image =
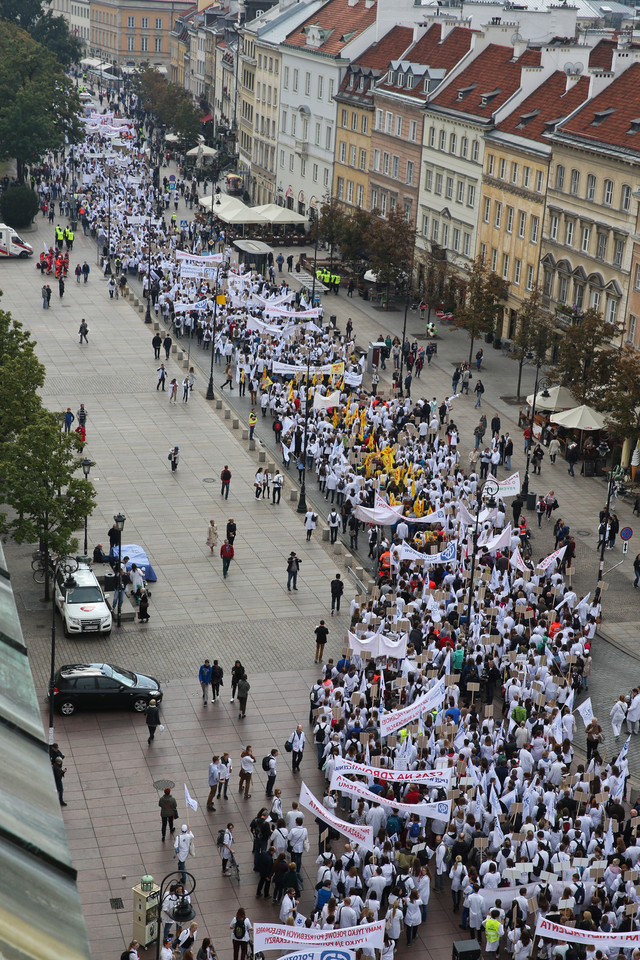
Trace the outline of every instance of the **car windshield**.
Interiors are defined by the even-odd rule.
[[[137,679],[136,674],[133,673],[123,668],[107,664],[101,664],[101,671],[104,676],[111,677],[121,683],[128,685],[136,685]]]
[[[99,586],[84,586],[70,589],[66,597],[67,603],[73,604],[102,602],[103,598],[101,590]]]

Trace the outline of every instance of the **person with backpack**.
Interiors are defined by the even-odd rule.
[[[258,866],[257,862],[259,854],[266,852],[271,830],[269,819],[269,811],[263,807],[259,811],[257,816],[251,821],[249,828],[253,839],[252,852],[254,856],[254,871],[258,871]]]
[[[279,752],[277,748],[273,748],[268,756],[264,757],[262,761],[262,768],[268,775],[266,789],[266,796],[270,798],[273,796],[273,786],[275,782],[277,774],[277,759]]]
[[[120,960],[139,960],[139,954],[138,949],[140,945],[137,940],[132,940],[127,948],[122,952]]]
[[[220,828],[217,836],[216,843],[221,852],[222,866],[222,873],[225,874],[227,870],[228,862],[234,854],[233,843],[233,834],[234,824],[230,822],[225,828]]]
[[[240,907],[229,925],[231,932],[233,948],[233,960],[237,960],[240,954],[240,960],[246,960],[248,946],[252,929],[251,923],[246,915],[245,909]]]
[[[317,761],[319,770],[321,769],[324,761],[324,751],[329,736],[330,730],[329,724],[323,715],[319,715],[318,720],[314,729],[314,740],[317,751]]]

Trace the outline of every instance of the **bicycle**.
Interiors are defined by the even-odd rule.
[[[240,886],[240,869],[234,854],[230,852],[230,856],[226,859],[226,869],[223,871],[225,875],[229,876],[232,881],[235,880],[236,884]],[[222,862],[223,860],[223,855],[224,844],[218,846],[218,850]]]

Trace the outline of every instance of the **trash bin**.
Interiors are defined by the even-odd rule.
[[[329,320],[332,327],[335,331],[337,324],[337,316],[335,315],[330,315]]]
[[[113,594],[116,589],[117,585],[117,575],[110,570],[105,573],[104,580],[104,589],[103,587],[105,593]]]
[[[367,372],[372,373],[373,371],[373,367],[380,368],[380,357],[382,349],[387,345],[383,342],[370,342],[368,347],[367,366]]]
[[[480,960],[481,954],[481,949],[480,945],[476,939],[469,939],[471,940],[457,941],[453,942],[452,949],[452,960]]]
[[[526,500],[526,508],[529,512],[535,510],[536,503],[537,497],[535,492],[528,492]]]

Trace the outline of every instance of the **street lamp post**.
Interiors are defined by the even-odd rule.
[[[306,489],[307,450],[308,420],[310,406],[309,401],[309,392],[311,349],[309,349],[307,355],[306,387],[305,400],[305,411],[303,445],[303,466],[300,493],[297,508],[297,513],[304,514],[307,512]],[[318,242],[319,233],[317,220],[314,220],[315,230],[314,257],[314,263],[312,281],[312,298],[311,305],[313,310],[315,300],[315,293],[317,262]]]
[[[213,375],[214,366],[215,344],[217,320],[217,310],[220,267],[216,267],[216,279],[214,300],[213,329],[211,343],[210,377],[206,395],[206,400],[214,400]]]
[[[175,906],[167,911],[172,920],[178,925],[184,925],[189,923],[196,917],[196,912],[187,898],[192,896],[196,888],[196,880],[191,873],[184,871],[185,876],[189,879],[189,888],[185,890],[185,895],[179,898]],[[161,882],[158,900],[158,913],[155,957],[159,960],[161,939],[161,932],[163,928],[162,917],[162,905],[169,881],[173,877],[179,876],[182,883],[182,871],[176,870],[165,876]]]
[[[600,583],[602,582],[604,561],[604,554],[606,546],[606,536],[603,535],[600,550],[598,569],[598,580],[594,597],[595,603],[599,603],[601,592]],[[610,506],[614,482],[613,469],[611,469],[608,483],[606,507],[603,521],[605,525],[605,535],[606,535],[606,525],[608,524],[610,516]],[[597,450],[598,454],[603,460],[603,467],[610,450],[608,444],[604,441],[599,444]]]
[[[473,589],[477,551],[479,524],[479,518],[484,496],[488,498],[487,506],[492,509],[496,506],[495,498],[499,491],[499,482],[493,477],[489,477],[485,481],[479,488],[477,492],[477,499],[475,525],[473,537],[473,545],[467,609],[467,642],[469,642],[471,631],[471,615],[473,600]]]
[[[120,513],[114,516],[114,521],[119,534],[118,541],[118,562],[117,585],[117,594],[118,598],[117,611],[117,627],[121,628],[121,608],[122,604],[121,587],[121,567],[122,533],[126,519],[124,515]]]
[[[91,468],[94,464],[90,459],[86,458],[81,461],[82,468],[85,479],[88,480]],[[84,524],[84,555],[88,556],[88,533],[87,524],[88,518],[85,513]]]
[[[54,732],[54,691],[55,671],[56,649],[56,606],[55,593],[58,574],[61,564],[67,575],[64,585],[65,589],[73,587],[76,584],[71,575],[72,570],[76,568],[71,565],[58,560],[53,566],[53,578],[54,580],[52,592],[51,649],[49,686],[49,745],[53,744],[55,739]],[[45,562],[50,563],[48,554]]]
[[[536,367],[536,375],[531,413],[529,426],[530,428],[530,435],[527,450],[527,456],[525,472],[522,487],[522,496],[525,501],[529,491],[529,472],[531,457],[531,450],[533,442],[536,404],[539,391],[545,399],[549,396],[548,391],[549,382],[545,378],[539,379],[540,369],[539,361]]]

